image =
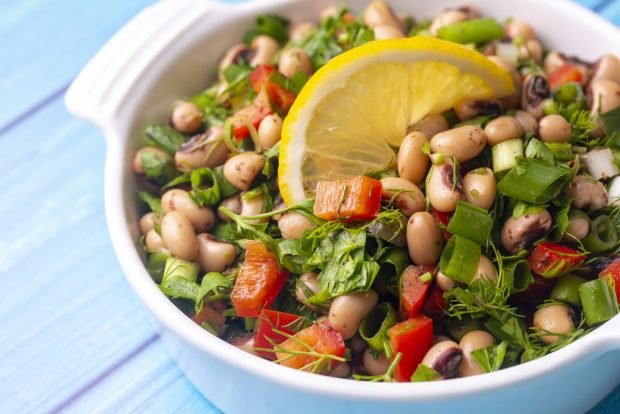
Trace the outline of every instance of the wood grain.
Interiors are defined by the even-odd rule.
[[[103,169],[105,147],[101,134],[91,126],[72,118],[63,107],[62,94],[70,80],[107,39],[151,0],[123,2],[65,0],[61,2],[31,0],[15,2],[0,1],[0,197],[0,282],[3,288],[0,303],[0,413],[58,412],[104,412],[108,413],[151,412],[216,413],[217,409],[201,396],[185,378],[158,339],[145,310],[126,283],[111,248],[103,212]],[[620,24],[620,1],[581,0],[584,4]],[[597,414],[620,411],[620,388],[616,390],[592,412]]]

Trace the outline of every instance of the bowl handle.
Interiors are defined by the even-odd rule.
[[[215,1],[195,0],[162,0],[146,8],[133,18],[118,32],[111,38],[78,75],[70,86],[65,96],[65,105],[72,114],[85,119],[101,128],[120,127],[124,120],[122,106],[127,96],[152,63],[186,31],[196,23],[204,24],[206,19],[216,16],[228,6]]]

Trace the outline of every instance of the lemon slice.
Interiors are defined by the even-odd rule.
[[[311,197],[317,181],[343,178],[387,168],[395,161],[394,147],[399,146],[406,133],[407,127],[431,113],[439,113],[452,107],[459,101],[466,99],[485,99],[510,95],[515,91],[510,74],[482,55],[464,46],[434,38],[421,36],[411,38],[374,41],[337,56],[316,72],[306,84],[297,98],[283,124],[279,171],[279,188],[286,205]]]

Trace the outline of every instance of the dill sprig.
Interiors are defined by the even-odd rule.
[[[399,363],[402,357],[402,352],[398,352],[394,357],[388,368],[384,374],[380,375],[362,375],[354,374],[353,377],[356,380],[374,382],[396,382],[394,375],[395,370]]]

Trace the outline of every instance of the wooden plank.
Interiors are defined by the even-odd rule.
[[[2,42],[0,49],[0,89],[3,95],[0,101],[0,129],[19,115],[27,112],[40,101],[64,88],[100,47],[127,21],[140,10],[155,0],[135,0],[110,3],[105,1],[86,2],[78,0],[49,1],[43,0],[32,0],[28,1],[0,1],[0,38]]]

